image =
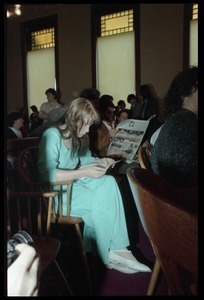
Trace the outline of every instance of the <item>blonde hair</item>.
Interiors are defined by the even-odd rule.
[[[98,124],[100,121],[100,116],[93,104],[92,105],[91,101],[83,98],[77,98],[70,103],[68,108],[61,119],[55,124],[59,130],[63,139],[70,139],[71,137],[72,142],[72,146],[71,150],[72,154],[76,151],[80,154],[83,154],[87,149],[89,145],[89,140],[87,134],[80,138],[77,135],[77,131],[80,131],[83,125],[92,125],[93,123]],[[65,129],[62,129],[58,126],[65,125]],[[65,133],[69,132],[68,137]]]

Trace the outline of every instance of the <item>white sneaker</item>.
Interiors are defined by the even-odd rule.
[[[110,262],[110,263],[105,266],[109,269],[113,269],[123,273],[129,274],[133,274],[138,272],[137,270],[131,269],[126,266],[123,265],[119,263]]]
[[[137,271],[138,272],[151,272],[151,269],[147,266],[137,261],[136,259],[129,250],[124,249],[122,250],[118,250],[114,251],[110,250],[109,253],[109,259],[119,263],[129,268]],[[121,255],[119,254],[120,252],[121,254]]]

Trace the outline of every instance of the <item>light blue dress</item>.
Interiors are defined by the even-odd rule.
[[[95,252],[96,250],[105,265],[109,263],[108,254],[109,250],[117,250],[129,246],[129,241],[125,217],[123,203],[119,189],[114,177],[109,175],[105,175],[97,179],[93,178],[86,178],[74,180],[72,185],[71,200],[71,215],[83,217],[84,223],[84,229],[83,234],[85,250]],[[56,128],[52,127],[43,132],[39,147],[39,153],[38,168],[41,181],[45,181],[52,182],[56,181],[56,169],[66,169],[71,170],[75,169],[79,161],[79,155],[70,156],[70,151],[65,145],[61,137],[59,132]],[[91,152],[89,150],[85,156],[81,156],[80,159],[82,165],[95,161],[95,158],[91,156]]]

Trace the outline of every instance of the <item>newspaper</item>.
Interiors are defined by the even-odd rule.
[[[137,151],[139,147],[148,126],[149,122],[149,120],[144,120],[128,119],[119,123],[117,127],[116,128],[118,129],[117,133],[111,142],[108,149],[107,156],[109,155],[113,155],[122,156],[123,159],[128,163],[129,163],[134,160],[136,160],[137,155]]]

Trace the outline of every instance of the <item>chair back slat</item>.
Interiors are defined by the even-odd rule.
[[[45,236],[50,236],[51,213],[53,202],[53,197],[57,195],[57,192],[44,193],[38,192],[15,192],[8,190],[7,193],[8,220],[7,221],[8,226],[10,229],[9,236],[11,236],[20,230],[24,230],[32,235],[36,235],[40,237]]]
[[[29,190],[37,192],[56,191],[58,192],[58,196],[55,200],[57,201],[57,211],[55,211],[54,205],[51,205],[51,212],[52,210],[51,219],[52,222],[65,223],[70,223],[70,197],[71,193],[72,181],[64,181],[48,183],[43,183],[38,181],[38,172],[37,163],[39,154],[39,150],[38,146],[32,146],[22,150],[19,155],[17,161],[17,168],[20,176],[25,183],[25,190]],[[66,199],[66,212],[64,215],[62,211],[63,205],[63,199]],[[72,224],[76,222],[77,218],[74,218],[71,222]],[[61,196],[66,193],[65,197]],[[79,217],[78,220],[79,223]],[[82,218],[81,221],[82,223]]]
[[[71,190],[73,181],[69,180],[54,182],[47,182],[43,183],[38,181],[38,169],[37,164],[39,152],[38,146],[33,146],[22,150],[19,154],[17,160],[17,169],[19,176],[24,184],[24,186],[21,193],[30,192],[37,195],[41,194],[41,212],[39,209],[39,214],[37,220],[38,228],[41,228],[40,224],[42,219],[43,220],[42,224],[44,225],[42,229],[42,236],[45,230],[48,237],[50,234],[50,226],[52,222],[56,225],[54,226],[57,231],[60,230],[61,226],[56,226],[58,224],[71,224],[75,226],[77,237],[79,243],[82,260],[83,265],[86,273],[87,283],[87,287],[90,292],[91,288],[91,283],[90,276],[87,259],[84,250],[83,244],[83,240],[80,229],[80,224],[84,223],[82,217],[74,217],[70,216],[70,210]],[[65,213],[62,210],[65,205],[67,209]],[[63,193],[66,197],[62,197]]]
[[[17,168],[19,173],[21,177],[25,183],[25,188],[35,191],[42,191],[42,185],[39,184],[38,177],[37,160],[38,162],[38,150],[39,152],[38,146],[34,146],[23,149],[20,153],[17,160]]]

